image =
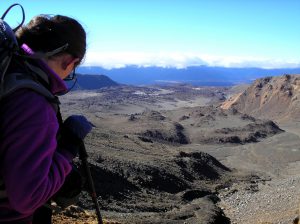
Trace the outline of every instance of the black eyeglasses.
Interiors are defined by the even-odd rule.
[[[73,81],[73,82],[72,86],[68,88],[68,90],[63,94],[65,94],[72,90],[75,86],[77,82],[77,78],[75,69],[74,67],[73,72],[72,72],[63,80],[66,81]]]
[[[76,68],[75,66],[73,70],[64,80],[67,81],[71,81],[75,79],[76,75],[76,70],[75,72]]]
[[[73,66],[73,71],[63,80],[67,81],[71,81],[75,79],[76,79],[76,71],[75,71],[78,66],[79,66],[80,62],[78,62],[80,61],[76,62],[73,64],[74,68]],[[74,58],[76,58],[75,55]]]

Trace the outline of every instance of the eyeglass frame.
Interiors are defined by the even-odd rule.
[[[71,81],[75,79],[76,77],[76,65],[73,70],[64,80],[67,81]]]
[[[76,69],[79,64],[80,63],[75,63],[74,66],[73,71],[63,80],[66,81],[71,81],[75,79],[76,79]]]

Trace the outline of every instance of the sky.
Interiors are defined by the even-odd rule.
[[[25,10],[27,23],[34,16],[40,14],[60,14],[70,16],[78,20],[83,26],[87,33],[87,53],[82,66],[101,66],[105,68],[123,67],[127,65],[172,67],[180,68],[199,65],[237,67],[286,68],[300,67],[300,0],[294,0],[47,0],[19,0],[18,3],[22,4]],[[20,11],[17,7],[5,20],[12,26],[22,20]],[[11,4],[17,2],[12,0],[2,1],[0,8],[0,15]]]

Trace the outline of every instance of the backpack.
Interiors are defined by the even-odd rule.
[[[48,84],[48,79],[46,74],[42,70],[37,67],[32,65],[25,61],[25,66],[29,72],[25,73],[18,73],[6,74],[9,66],[14,55],[25,58],[38,58],[43,56],[41,54],[37,54],[33,56],[27,56],[20,54],[20,48],[17,41],[15,34],[16,30],[20,28],[23,24],[25,19],[25,15],[23,7],[19,4],[13,4],[8,8],[2,16],[0,20],[0,101],[7,96],[11,94],[17,90],[21,88],[27,88],[31,89],[40,94],[44,96],[52,102],[56,101],[56,97],[38,80],[40,80],[44,83]],[[22,13],[23,18],[21,23],[17,27],[13,29],[3,20],[9,11],[16,6],[20,6]]]
[[[48,56],[49,53],[43,54],[45,55],[38,54],[31,56],[22,55],[15,34],[16,30],[20,28],[23,24],[25,19],[25,15],[23,7],[19,4],[13,4],[8,8],[2,16],[0,20],[0,108],[1,106],[1,101],[6,97],[15,92],[16,90],[24,88],[30,89],[42,95],[50,102],[59,118],[62,119],[59,110],[59,103],[58,98],[51,93],[46,86],[49,84],[48,78],[47,74],[38,67],[31,64],[26,61],[26,58],[36,59],[44,56]],[[13,29],[3,20],[12,7],[16,6],[20,6],[22,11],[23,17],[22,21],[20,25]],[[14,56],[21,57],[25,58],[24,63],[28,72],[20,73],[8,73],[7,70]],[[5,186],[1,177],[0,178],[0,199],[6,198]],[[57,48],[56,51],[50,52],[52,54],[57,52]]]
[[[13,54],[16,54],[19,49],[18,43],[15,36],[15,31],[23,25],[25,19],[25,15],[24,10],[22,6],[18,4],[13,4],[8,8],[2,16],[0,20],[0,82],[2,85],[4,77],[8,67],[11,61]],[[23,16],[21,24],[14,29],[10,29],[12,28],[3,20],[12,7],[17,6],[18,5],[21,7]]]

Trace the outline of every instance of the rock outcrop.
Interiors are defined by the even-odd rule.
[[[222,108],[225,109],[233,108],[243,113],[249,114],[253,116],[268,119],[277,120],[298,119],[300,114],[300,75],[285,75],[277,77],[269,77],[258,79],[248,88],[244,92],[237,94],[222,104]]]

